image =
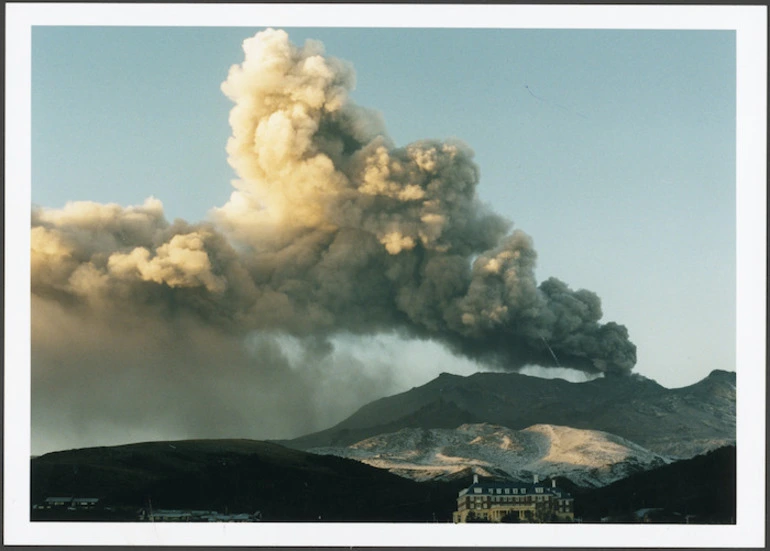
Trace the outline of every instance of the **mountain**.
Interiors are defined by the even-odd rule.
[[[433,483],[421,484],[357,462],[336,457],[309,454],[270,443],[246,440],[192,440],[186,441],[145,443],[54,452],[31,460],[31,504],[42,504],[46,498],[55,496],[97,497],[103,506],[100,510],[80,512],[32,510],[32,520],[136,520],[138,509],[151,506],[156,509],[195,509],[234,513],[253,513],[260,510],[264,521],[415,521],[450,520],[460,483]]]
[[[468,475],[471,469],[476,473],[485,476],[494,476],[530,482],[534,474],[544,477],[561,476],[581,486],[603,486],[636,472],[666,464],[668,460],[633,443],[608,433],[550,425],[535,425],[520,431],[487,424],[465,424],[456,429],[426,429],[406,428],[396,432],[372,437],[346,447],[310,448],[310,452],[354,459],[414,480],[451,479]]]
[[[539,423],[607,432],[637,444],[653,452],[675,458],[689,458],[709,450],[735,443],[735,372],[714,371],[701,381],[683,388],[668,389],[651,380],[639,376],[607,377],[581,383],[573,383],[558,379],[545,379],[514,373],[477,373],[466,377],[444,374],[424,385],[396,395],[380,399],[364,406],[333,428],[278,443],[298,449],[349,446],[365,439],[407,428],[437,429],[457,427],[464,424],[489,423],[518,431]]]
[[[102,507],[93,511],[32,510],[31,520],[134,521],[139,508],[172,509],[202,509],[233,513],[261,511],[264,521],[322,521],[449,522],[456,505],[457,492],[472,482],[469,474],[451,482],[416,482],[355,461],[336,457],[310,454],[269,443],[246,440],[197,440],[191,441],[157,442],[64,451],[47,454],[31,460],[31,502],[37,505],[50,496],[99,497]],[[707,523],[736,521],[735,447],[727,447],[703,455],[631,475],[602,488],[588,489],[559,476],[557,482],[575,497],[575,514],[585,522],[613,521],[638,523],[641,511],[656,512],[655,521]],[[491,427],[477,428],[481,437],[505,446],[507,434]],[[532,427],[535,433],[547,434],[551,427]],[[610,436],[606,441],[617,444]]]

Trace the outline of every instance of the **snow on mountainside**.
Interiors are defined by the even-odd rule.
[[[369,403],[349,417],[331,428],[278,443],[301,450],[323,447],[344,447],[377,435],[394,433],[404,428],[454,429],[464,424],[488,423],[519,430],[539,424],[547,424],[607,432],[629,440],[659,454],[684,459],[727,445],[735,445],[736,373],[716,370],[702,380],[687,387],[668,389],[649,379],[638,376],[601,378],[581,383],[573,383],[559,379],[542,379],[516,373],[477,373],[466,377],[444,374],[422,386]]]
[[[365,439],[349,446],[312,448],[309,452],[350,458],[418,481],[451,478],[466,473],[467,469],[486,476],[500,476],[529,482],[534,474],[544,477],[563,476],[582,486],[603,486],[641,470],[647,470],[669,462],[668,458],[656,454],[622,438],[605,432],[542,424],[535,425],[519,431],[491,424],[465,424],[455,429],[425,429],[407,428]]]

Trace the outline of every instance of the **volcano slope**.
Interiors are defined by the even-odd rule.
[[[543,379],[515,373],[477,373],[466,377],[444,374],[424,385],[399,394],[374,401],[332,428],[279,443],[298,449],[349,446],[365,439],[409,428],[430,429],[454,429],[464,424],[487,423],[517,430],[540,424],[546,424],[611,433],[653,452],[674,459],[688,458],[735,442],[735,373],[717,370],[695,384],[682,388],[668,389],[651,380],[638,376],[607,377],[581,383],[573,383],[558,379]]]
[[[541,477],[559,476],[583,487],[600,487],[642,470],[647,470],[666,464],[671,460],[609,433],[549,425],[535,425],[521,431],[517,431],[489,424],[466,424],[454,429],[424,429],[406,428],[394,433],[375,436],[345,447],[310,448],[310,452],[351,458],[414,480],[455,480],[472,472],[484,476],[530,482],[536,474]]]

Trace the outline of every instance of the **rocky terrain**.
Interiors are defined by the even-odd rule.
[[[443,480],[466,476],[472,471],[483,476],[493,476],[530,482],[535,474],[544,477],[558,476],[566,478],[578,485],[588,487],[604,486],[638,471],[650,469],[669,463],[669,459],[609,433],[549,425],[536,425],[520,431],[487,424],[466,424],[454,429],[427,429],[405,428],[397,432],[372,437],[345,447],[310,448],[310,452],[350,458],[419,481],[435,479]]]

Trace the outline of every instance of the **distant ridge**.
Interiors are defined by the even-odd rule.
[[[612,433],[657,453],[677,458],[688,458],[719,447],[735,443],[735,372],[716,370],[699,382],[683,388],[668,389],[649,379],[638,376],[602,378],[575,384],[561,379],[545,379],[514,373],[477,373],[466,377],[444,373],[428,383],[405,392],[371,402],[332,428],[279,443],[298,449],[351,445],[363,439],[408,428],[455,428],[463,424],[488,423],[518,430],[537,424],[550,424]]]

